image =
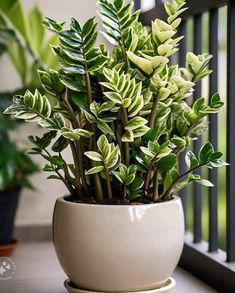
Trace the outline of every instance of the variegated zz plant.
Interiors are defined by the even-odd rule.
[[[204,166],[210,168],[222,166],[226,164],[221,158],[223,153],[215,151],[209,141],[203,145],[196,155],[190,150],[186,151],[185,161],[189,170],[183,174],[179,174],[179,154],[190,148],[192,140],[207,130],[207,115],[216,113],[224,106],[218,94],[213,95],[208,103],[204,98],[191,99],[196,83],[211,73],[208,67],[211,56],[206,54],[196,56],[192,53],[187,53],[185,69],[175,65],[169,65],[170,57],[176,53],[178,45],[182,37],[176,37],[181,20],[180,15],[185,9],[185,0],[173,0],[164,4],[168,17],[166,22],[158,19],[152,22],[152,29],[147,29],[138,21],[139,11],[132,13],[134,2],[127,4],[122,0],[98,0],[99,12],[105,32],[101,32],[114,47],[110,54],[104,45],[96,45],[97,32],[94,18],[90,19],[82,26],[72,17],[69,29],[65,29],[64,25],[50,19],[45,20],[45,25],[59,36],[59,46],[51,46],[61,65],[60,71],[39,71],[42,84],[48,94],[42,96],[38,90],[33,93],[27,90],[24,96],[14,96],[12,105],[4,112],[29,122],[37,122],[46,131],[43,137],[29,136],[30,141],[35,145],[31,153],[42,155],[48,162],[42,170],[55,173],[47,178],[62,180],[74,198],[80,201],[104,203],[140,203],[164,201],[170,200],[173,195],[190,183],[195,182],[208,186],[213,185],[195,173],[197,168]],[[73,157],[73,162],[67,162],[63,157],[63,151],[69,146]]]

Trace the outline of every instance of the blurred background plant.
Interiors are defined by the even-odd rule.
[[[19,0],[8,0],[6,1],[0,1],[0,58],[5,54],[12,64],[19,77],[21,82],[21,86],[15,90],[0,92],[0,185],[0,195],[5,198],[6,193],[12,194],[12,190],[18,191],[23,187],[33,188],[28,178],[30,175],[39,170],[38,166],[32,160],[19,146],[16,142],[11,139],[10,133],[16,130],[19,122],[10,117],[3,116],[2,112],[11,102],[12,96],[25,92],[25,88],[33,89],[39,86],[39,78],[37,73],[37,69],[52,68],[57,68],[58,64],[49,44],[56,44],[57,40],[57,35],[46,36],[46,31],[42,23],[42,14],[39,8],[35,5],[27,14]],[[6,226],[6,217],[4,221],[0,216],[0,232],[3,236],[2,224]],[[0,238],[0,244],[6,244],[9,240],[9,235],[7,240]],[[14,210],[18,201],[18,197],[15,198]],[[0,205],[6,207],[4,203],[0,201]]]
[[[23,151],[19,150],[16,144],[11,141],[9,137],[9,131],[16,129],[18,121],[9,118],[3,117],[2,112],[7,106],[11,100],[13,95],[23,93],[26,87],[33,89],[39,86],[39,78],[37,72],[37,68],[55,68],[59,65],[49,45],[57,43],[57,36],[53,35],[49,38],[47,38],[45,29],[42,23],[43,18],[40,9],[36,6],[32,8],[28,14],[26,14],[19,0],[0,1],[0,54],[6,54],[12,63],[21,80],[21,87],[13,92],[12,91],[0,93],[0,147],[1,149],[0,190],[10,189],[20,186],[32,187],[26,176],[37,170],[36,166],[32,161],[29,156],[25,155]]]

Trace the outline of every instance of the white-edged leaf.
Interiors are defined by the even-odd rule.
[[[90,169],[85,172],[85,175],[89,175],[101,172],[104,168],[104,166],[97,166],[95,167],[94,167]]]
[[[148,123],[149,122],[145,119],[141,117],[135,117],[131,119],[130,119],[126,125],[125,128],[127,130],[134,130]]]
[[[146,155],[152,158],[156,157],[155,156],[155,155],[152,151],[145,147],[140,147],[141,151]]]
[[[89,158],[94,161],[102,161],[102,157],[101,154],[97,153],[99,152],[91,151],[87,151],[89,152],[85,152],[84,155],[85,155]]]
[[[118,104],[121,104],[122,100],[122,96],[118,93],[114,92],[105,92],[104,95],[110,100]]]

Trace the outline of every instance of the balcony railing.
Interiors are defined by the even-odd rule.
[[[209,41],[208,51],[214,56],[210,66],[213,72],[209,79],[209,83],[208,92],[209,96],[218,91],[219,73],[219,39],[218,37],[219,25],[223,25],[227,34],[226,54],[227,58],[226,71],[226,90],[227,94],[226,105],[226,140],[226,158],[230,165],[226,169],[226,237],[224,250],[219,249],[218,218],[218,189],[216,185],[219,180],[218,174],[216,170],[209,171],[208,178],[215,183],[215,187],[209,190],[209,196],[208,213],[209,217],[208,224],[208,242],[202,240],[202,208],[203,196],[202,188],[198,185],[194,185],[191,191],[193,198],[193,223],[191,231],[186,233],[185,241],[185,245],[180,264],[185,268],[215,288],[220,292],[227,293],[235,293],[235,0],[206,0],[202,1],[188,0],[187,2],[188,10],[184,12],[179,34],[187,36],[182,41],[179,49],[178,60],[180,66],[184,66],[189,35],[187,33],[187,26],[191,21],[193,29],[193,52],[199,55],[202,51],[203,43],[203,15],[207,12],[209,19],[208,23]],[[156,18],[166,19],[166,14],[163,5],[163,1],[157,0],[153,8],[145,12],[141,13],[141,21],[146,25],[150,25],[152,20]],[[218,138],[219,128],[217,116],[214,115],[209,118],[210,124],[209,139],[217,150]],[[186,216],[188,212],[188,196],[189,190],[181,191],[181,196]],[[219,22],[219,8],[227,5],[227,21]],[[202,93],[202,84],[200,83],[196,86],[195,97],[200,97]],[[197,151],[202,142],[200,137],[194,144],[193,149]],[[136,9],[140,9],[143,3],[139,0],[135,1]],[[147,0],[142,0],[146,4]]]

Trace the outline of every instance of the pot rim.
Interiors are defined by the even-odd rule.
[[[65,198],[69,197],[69,195],[67,195],[57,198],[56,202],[58,202],[69,205],[80,205],[98,207],[105,207],[120,208],[124,208],[124,207],[128,208],[133,207],[133,208],[140,207],[148,207],[155,206],[170,205],[175,203],[181,201],[180,197],[176,195],[173,196],[173,199],[163,202],[154,203],[142,204],[133,204],[125,205],[117,204],[119,205],[111,204],[98,204],[78,202],[78,203],[73,202],[65,200]]]

